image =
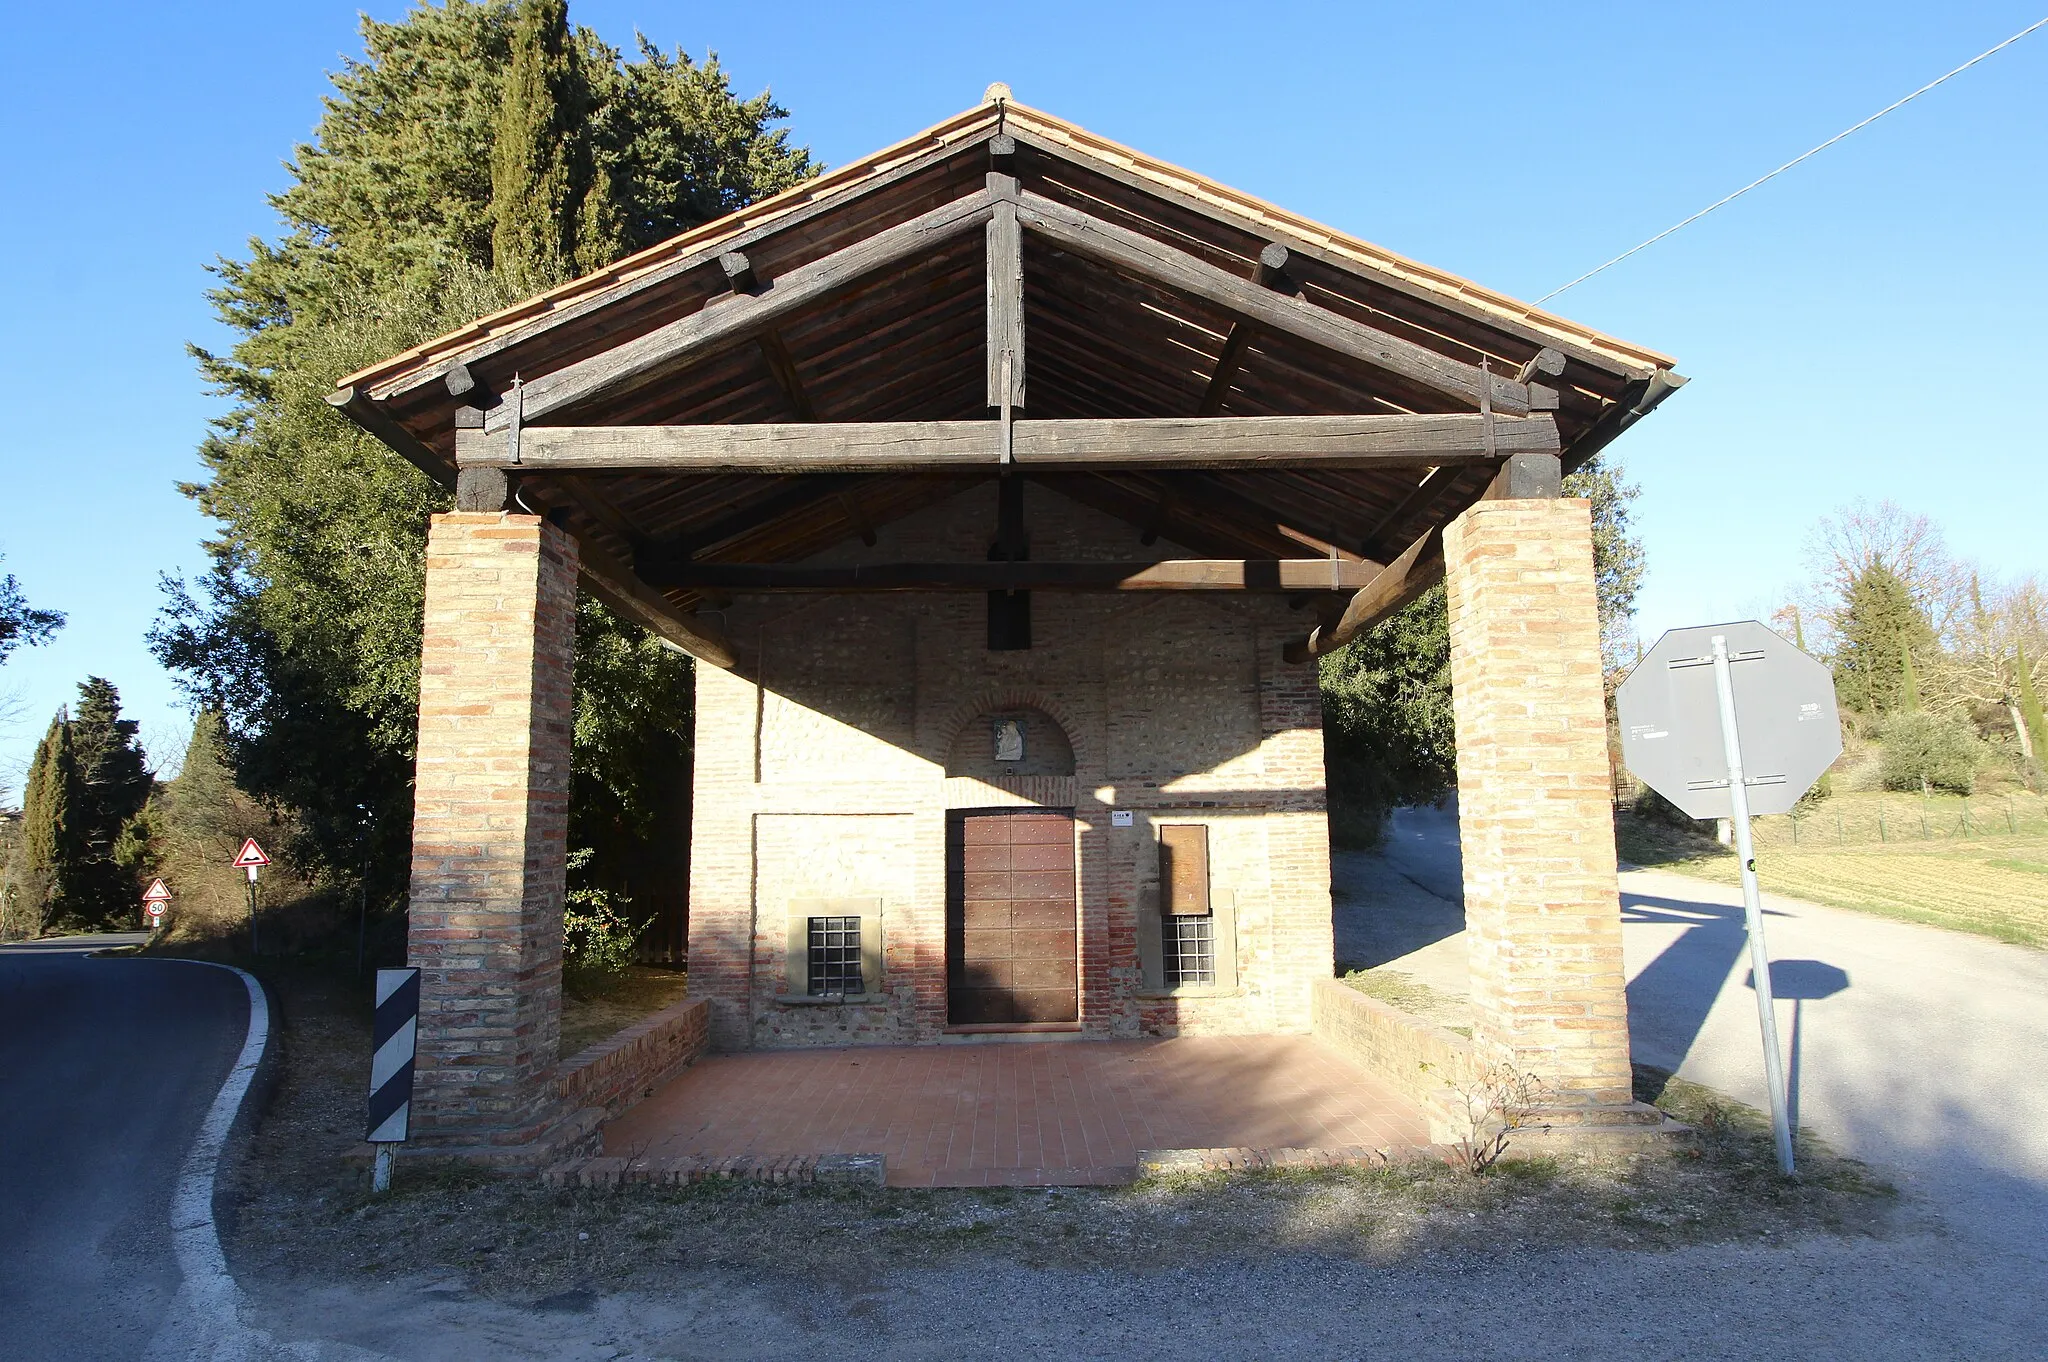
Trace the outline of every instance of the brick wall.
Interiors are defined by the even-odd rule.
[[[1471,1134],[1459,1086],[1472,1084],[1478,1071],[1471,1042],[1463,1036],[1399,1010],[1332,978],[1318,979],[1313,988],[1314,1034],[1376,1075],[1392,1083],[1423,1108],[1429,1120],[1433,1139],[1447,1141]]]
[[[457,513],[434,516],[427,544],[409,945],[410,961],[423,970],[413,1122],[420,1136],[455,1141],[483,1137],[510,1144],[529,1137],[554,1114],[549,1081],[558,1046],[562,922],[577,558],[574,540],[530,515]]]
[[[1447,528],[1445,542],[1461,832],[1475,1040],[1481,1053],[1550,1083],[1566,1105],[1619,1106],[1630,1101],[1629,1051],[1589,504],[1580,498],[1480,502]]]
[[[945,814],[949,789],[964,799],[973,782],[946,779],[945,760],[980,715],[1026,705],[1057,721],[1073,751],[1082,1023],[1093,1033],[1308,1030],[1311,981],[1332,971],[1320,708],[1313,669],[1280,662],[1280,640],[1304,625],[1277,597],[1038,593],[1032,601],[1034,648],[993,654],[986,649],[983,596],[740,597],[727,614],[739,668],[699,670],[691,895],[691,990],[709,1003],[718,1047],[935,1040],[945,1025]],[[1214,882],[1236,894],[1239,990],[1233,996],[1138,998],[1137,900],[1154,855],[1147,822],[1210,822],[1218,854]],[[785,966],[787,902],[799,897],[878,898],[886,905],[886,997],[862,1004],[792,1005]],[[984,487],[885,528],[871,550],[850,543],[818,562],[985,560],[995,521],[994,488]],[[1033,557],[1047,560],[1191,557],[1164,541],[1144,548],[1133,528],[1027,484],[1026,518]],[[1132,828],[1111,827],[1111,809],[1133,810]]]
[[[554,1090],[560,1109],[566,1112],[599,1107],[609,1115],[616,1115],[679,1073],[705,1051],[709,1042],[709,1007],[703,1000],[692,998],[672,1005],[563,1061],[554,1075]]]

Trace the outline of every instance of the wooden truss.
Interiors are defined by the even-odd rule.
[[[1472,286],[1442,287],[1329,233],[1268,233],[1286,215],[1183,173],[1162,175],[1041,114],[999,107],[935,129],[930,142],[828,175],[818,190],[708,228],[359,376],[330,401],[436,477],[455,477],[459,507],[543,510],[578,531],[587,585],[610,605],[711,663],[731,665],[731,649],[694,607],[739,591],[1209,590],[1287,592],[1323,621],[1287,649],[1299,661],[1338,646],[1419,594],[1441,571],[1441,525],[1480,496],[1558,495],[1559,478],[1684,381],[1618,343],[1558,324],[1532,325]],[[1166,538],[1204,557],[1122,562],[808,563],[822,549],[949,497],[976,481],[1028,479],[1131,523],[1141,546]]]

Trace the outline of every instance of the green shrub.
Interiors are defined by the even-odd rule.
[[[565,897],[564,924],[564,962],[570,969],[585,973],[617,974],[633,963],[635,944],[648,920],[632,920],[624,911],[632,901],[629,896],[598,887],[570,888]],[[570,853],[567,866],[572,873],[582,870],[594,853],[588,847]]]
[[[1918,711],[1896,714],[1885,722],[1882,732],[1881,778],[1885,789],[1918,792],[1941,790],[1964,795],[1973,794],[1977,770],[1983,758],[1982,744],[1968,726],[1951,718]]]

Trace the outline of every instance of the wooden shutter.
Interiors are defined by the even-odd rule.
[[[1205,915],[1210,912],[1208,840],[1208,827],[1200,824],[1168,825],[1159,827],[1161,914],[1173,916]]]

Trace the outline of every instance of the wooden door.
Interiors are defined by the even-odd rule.
[[[1073,817],[1070,811],[1023,810],[953,812],[948,821],[948,1022],[955,1026],[1075,1022],[1078,1018],[1076,903]]]

